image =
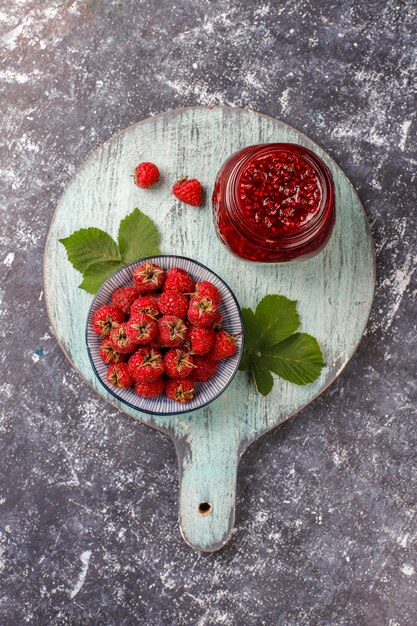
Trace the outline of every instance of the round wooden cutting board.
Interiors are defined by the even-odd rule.
[[[355,190],[343,172],[325,152],[305,136],[282,122],[252,111],[232,108],[195,107],[172,111],[144,120],[116,135],[97,149],[75,175],[58,204],[46,243],[44,277],[47,308],[55,335],[72,364],[101,396],[135,418],[168,434],[175,444],[179,463],[180,495],[180,528],[186,542],[197,550],[214,551],[227,543],[234,525],[236,478],[239,458],[251,442],[301,409],[319,395],[340,373],[356,349],[366,325],[372,302],[375,278],[373,246],[365,214]],[[161,253],[187,256],[205,264],[224,279],[234,292],[241,306],[252,307],[266,294],[279,293],[298,301],[303,330],[315,336],[322,348],[327,365],[316,383],[301,387],[275,377],[274,390],[265,398],[259,395],[246,373],[239,372],[223,395],[205,409],[179,416],[151,416],[119,404],[101,385],[95,377],[88,358],[85,342],[85,323],[92,296],[78,288],[82,276],[68,262],[65,250],[58,240],[83,227],[97,226],[116,238],[119,222],[137,206],[157,223],[161,235]],[[234,258],[217,240],[212,221],[210,195],[216,174],[222,162],[235,151],[249,145],[263,142],[292,142],[301,144],[316,152],[327,164],[334,176],[337,211],[336,226],[328,246],[315,259],[288,265],[259,265]],[[194,208],[178,202],[171,194],[171,185],[180,175],[189,175],[202,181],[208,193],[204,207]],[[139,190],[131,180],[132,168],[142,160],[155,162],[161,170],[161,183],[151,190]],[[211,510],[204,515],[200,503],[210,503]]]

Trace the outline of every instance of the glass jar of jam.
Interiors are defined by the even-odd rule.
[[[250,146],[233,154],[222,166],[217,176],[212,197],[214,220],[218,236],[224,245],[237,256],[253,261],[269,263],[277,263],[307,258],[318,254],[329,240],[335,220],[334,187],[330,171],[320,158],[310,150],[297,144],[283,143],[273,143]]]

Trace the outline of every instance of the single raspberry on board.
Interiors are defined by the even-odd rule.
[[[201,206],[203,199],[203,189],[201,184],[196,178],[190,179],[186,177],[180,177],[176,183],[172,186],[172,192],[175,197],[186,204],[193,206]]]
[[[157,183],[160,177],[160,173],[158,167],[154,164],[150,162],[142,162],[138,165],[137,165],[134,171],[134,181],[137,186],[141,188],[147,188],[151,187]]]

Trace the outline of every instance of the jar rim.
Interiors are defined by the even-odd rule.
[[[304,245],[316,236],[327,220],[329,203],[332,203],[334,194],[331,174],[327,167],[319,157],[309,149],[301,145],[290,143],[271,143],[269,144],[256,144],[245,149],[245,153],[242,158],[237,160],[228,177],[225,190],[227,200],[226,205],[230,220],[238,222],[239,227],[249,239],[267,248],[281,245],[292,248]],[[318,210],[311,220],[296,229],[295,233],[282,233],[274,237],[268,237],[266,233],[253,228],[245,217],[237,194],[239,181],[247,164],[256,158],[280,152],[295,154],[305,160],[312,168],[319,181],[322,193]]]

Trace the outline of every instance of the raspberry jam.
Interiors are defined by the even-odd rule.
[[[331,235],[335,219],[334,191],[332,177],[326,165],[311,151],[297,144],[274,143],[250,146],[232,155],[222,166],[217,176],[213,194],[213,213],[218,236],[224,245],[237,256],[253,261],[274,263],[294,260],[313,256],[322,250]]]

